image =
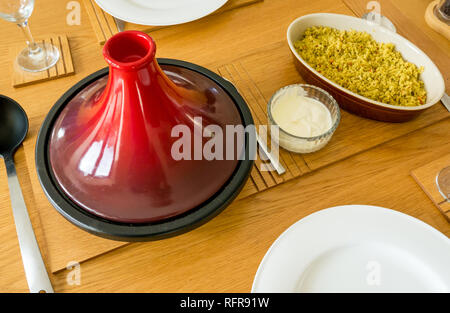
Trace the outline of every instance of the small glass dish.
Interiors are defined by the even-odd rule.
[[[309,153],[317,151],[323,148],[329,141],[333,135],[339,124],[341,115],[340,114],[340,110],[337,102],[329,93],[322,89],[311,85],[303,84],[294,84],[281,88],[273,95],[268,104],[268,120],[271,126],[279,126],[279,138],[272,138],[278,142],[278,145],[287,150],[297,153]],[[324,104],[331,114],[332,126],[328,131],[320,135],[312,137],[300,137],[287,132],[279,125],[275,121],[272,115],[272,111],[279,97],[289,89],[301,87],[304,91],[304,96],[314,99]]]

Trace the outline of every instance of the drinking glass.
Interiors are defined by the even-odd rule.
[[[31,15],[34,8],[34,0],[0,0],[0,18],[10,22],[16,23],[22,30],[27,40],[27,47],[21,51],[17,57],[17,63],[23,70],[31,72],[37,72],[45,70],[55,65],[59,58],[60,54],[58,49],[54,46],[48,43],[39,43],[35,42],[30,31],[28,23],[28,19]]]
[[[436,183],[440,192],[444,198],[448,201],[450,201],[450,166],[448,166],[441,170],[436,177]]]

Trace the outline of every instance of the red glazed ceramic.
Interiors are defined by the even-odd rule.
[[[209,125],[218,125],[226,135],[225,125],[241,125],[241,118],[239,112],[227,93],[213,81],[194,71],[173,66],[160,67],[155,58],[156,47],[154,41],[146,34],[135,31],[125,31],[114,36],[104,45],[103,54],[109,66],[109,76],[96,81],[81,91],[67,104],[54,124],[49,147],[50,163],[56,179],[66,194],[83,209],[107,220],[126,223],[145,223],[158,221],[182,214],[199,205],[213,196],[230,178],[237,165],[237,158],[230,160],[207,160],[202,156],[196,158],[192,149],[191,160],[175,160],[172,155],[172,146],[180,137],[171,135],[173,128],[178,125],[188,126],[192,136],[183,142],[191,146],[203,144],[210,139],[203,136],[194,125],[201,118],[203,128]],[[236,156],[242,148],[235,145]]]

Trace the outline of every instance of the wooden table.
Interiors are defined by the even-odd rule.
[[[309,214],[328,207],[355,203],[383,206],[415,216],[450,237],[450,225],[410,176],[410,171],[434,160],[450,152],[450,121],[448,117],[436,123],[408,133],[400,137],[276,187],[235,202],[215,219],[192,232],[164,241],[164,245],[151,243],[134,243],[82,263],[81,268],[81,286],[68,286],[66,279],[69,272],[64,270],[50,276],[56,292],[248,292],[260,261],[274,240],[290,225]],[[185,60],[210,67],[222,64],[256,52],[267,46],[284,42],[287,25],[295,18],[308,12],[340,12],[349,10],[343,2],[332,0],[307,1],[301,0],[266,0],[261,3],[182,25],[158,30],[151,33],[158,44],[158,55]],[[35,35],[58,32],[68,34],[76,72],[74,76],[18,89],[12,88],[9,74],[11,61],[8,57],[8,47],[24,39],[15,25],[1,21],[0,34],[0,92],[13,98],[23,105],[30,117],[30,132],[26,144],[32,144],[46,113],[63,92],[82,78],[105,65],[85,11],[81,5],[82,20],[79,26],[66,25],[66,1],[39,0],[30,22]],[[0,232],[3,238],[0,247],[0,291],[13,292],[28,292],[14,227],[4,166],[0,164],[0,205],[1,209]],[[396,0],[395,5],[417,24],[433,42],[438,43],[444,51],[450,51],[450,42],[426,26],[422,16],[429,0]],[[19,177],[28,206],[34,205],[29,176],[35,169],[21,146],[16,155]]]

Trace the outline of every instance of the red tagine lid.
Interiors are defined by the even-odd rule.
[[[107,41],[103,49],[104,58],[109,65],[109,75],[99,79],[83,89],[68,102],[54,123],[49,142],[49,158],[54,177],[66,195],[83,209],[99,217],[116,222],[131,223],[144,223],[155,222],[182,214],[200,205],[215,195],[231,177],[238,163],[238,157],[242,149],[242,141],[236,140],[230,145],[227,125],[235,126],[242,124],[239,111],[227,92],[211,79],[191,69],[173,65],[160,66],[155,58],[156,47],[154,41],[147,34],[136,31],[125,31],[117,34]]]

